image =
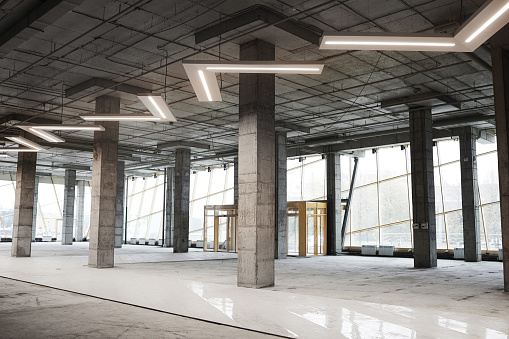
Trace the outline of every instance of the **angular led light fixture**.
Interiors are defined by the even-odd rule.
[[[199,101],[222,101],[220,90],[216,77],[216,72],[231,73],[258,73],[281,74],[321,74],[324,64],[319,62],[290,62],[262,61],[252,62],[240,61],[236,62],[226,61],[196,61],[184,60],[183,65]]]
[[[79,116],[86,121],[157,121],[161,122],[164,121],[169,121],[168,119],[164,119],[160,117],[157,117],[151,114],[83,114]]]
[[[160,94],[154,93],[149,93],[145,94],[138,94],[137,96],[153,115],[160,118],[174,122],[177,121],[173,114]]]
[[[392,33],[342,33],[324,34],[321,40],[320,49],[361,50],[386,50],[409,51],[431,51],[454,52],[472,52],[499,30],[509,22],[509,0],[489,0],[468,20],[462,25],[454,35],[446,34],[435,34],[413,33],[404,34]]]
[[[15,125],[17,127],[40,137],[45,140],[51,142],[65,142],[65,140],[59,137],[54,134],[46,131],[57,130],[65,130],[88,131],[100,131],[105,129],[101,126],[97,125],[67,125],[55,124],[45,125],[25,124]]]
[[[46,152],[46,151],[43,147],[36,143],[32,141],[25,138],[18,136],[14,136],[16,137],[5,137],[8,139],[24,146],[26,146],[26,148],[19,147],[15,147],[1,148],[0,151],[3,152]]]

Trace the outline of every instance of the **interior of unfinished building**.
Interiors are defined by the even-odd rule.
[[[0,0],[0,337],[193,338],[509,338],[509,0],[203,0]]]

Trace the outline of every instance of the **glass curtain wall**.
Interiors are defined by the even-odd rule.
[[[38,188],[37,214],[36,225],[36,237],[50,236],[58,241],[61,241],[62,216],[62,212],[64,196],[64,185],[57,182],[63,179],[48,178],[44,178],[44,182],[40,182]],[[10,180],[0,180],[0,237],[5,238],[12,238],[12,233],[14,206],[14,198],[16,182],[15,174],[9,173]],[[84,234],[88,236],[88,232],[90,224],[91,194],[90,182],[86,181],[85,189],[84,210]],[[77,191],[76,189],[75,204],[75,224],[77,217]]]
[[[397,248],[413,248],[412,225],[412,205],[410,151],[409,145],[379,148],[367,153],[365,157],[359,159],[358,175],[354,188],[350,218],[344,247],[359,247],[364,244],[379,245],[391,245]],[[444,140],[437,142],[433,148],[434,166],[436,220],[437,228],[437,249],[442,250],[450,250],[456,247],[463,247],[461,187],[459,144],[458,140]],[[500,246],[501,238],[496,144],[487,144],[477,143],[478,180],[482,237],[482,250],[497,251]],[[353,169],[353,159],[342,157],[343,198],[348,196],[349,187],[346,183],[350,177]]]

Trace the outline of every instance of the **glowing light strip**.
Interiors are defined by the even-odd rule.
[[[321,70],[318,68],[301,68],[279,67],[206,67],[206,70],[221,71],[315,71],[317,72]],[[200,74],[200,77],[202,77],[202,74]],[[201,72],[203,71],[198,71]],[[203,77],[202,80],[203,82]]]
[[[325,41],[325,45],[363,45],[386,46],[416,46],[439,47],[453,47],[457,44],[453,43],[421,43],[399,42],[372,42],[366,41],[368,42],[352,41]]]
[[[20,137],[9,137],[7,138],[18,143],[26,146],[37,151],[41,151],[43,149],[39,147],[38,146],[38,145],[30,141]]]
[[[508,3],[494,15],[487,21],[464,42],[469,43],[474,39],[483,31],[497,19],[505,12],[509,9],[509,3]]]
[[[212,98],[206,81],[202,70],[198,70],[198,73],[204,87],[207,97],[209,101],[212,101]]]
[[[48,130],[73,130],[84,131],[88,130],[93,131],[102,131],[105,129],[101,126],[64,126],[66,125],[58,126],[46,126],[42,125],[44,126],[33,126],[29,129]]]
[[[154,106],[161,116],[161,117],[165,119],[167,118],[166,116],[161,110],[154,100],[153,97],[149,96],[148,98],[150,101]]]
[[[60,138],[54,136],[50,133],[43,131],[39,131],[33,128],[29,128],[29,131],[38,135],[43,139],[48,141],[51,142],[63,142],[64,140]]]
[[[149,115],[143,116],[133,116],[131,117],[123,115],[123,116],[108,115],[106,116],[95,115],[93,116],[79,116],[83,119],[89,121],[157,121],[162,120],[162,118]]]

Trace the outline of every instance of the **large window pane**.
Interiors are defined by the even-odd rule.
[[[437,145],[440,159],[439,159],[441,164],[445,164],[450,162],[459,160],[459,142],[456,140],[443,140],[445,141],[441,141],[437,142]]]
[[[498,169],[498,164],[497,153],[491,153],[489,154],[481,155],[477,157],[478,178],[480,197],[482,204],[494,202],[499,201],[500,197],[499,192]]]
[[[352,242],[352,246],[373,245],[378,245],[379,239],[379,228],[374,228],[376,229],[372,229],[351,234]]]
[[[376,182],[377,178],[377,174],[376,155],[369,151],[365,151],[365,157],[359,159],[356,181],[355,182],[355,187],[357,187]]]
[[[462,208],[461,193],[461,179],[460,166],[459,161],[451,164],[445,165],[441,167],[442,187],[445,212],[460,209]]]
[[[325,160],[314,160],[313,162],[307,163],[303,166],[302,179],[302,200],[309,200],[326,199],[326,183],[325,172],[326,164]]]
[[[379,175],[379,180],[383,180],[406,174],[406,162],[405,151],[399,147],[383,148],[379,149],[378,153]]]
[[[406,176],[379,183],[380,185],[380,219],[382,225],[410,219],[407,182]]]
[[[484,220],[488,245],[488,250],[492,251],[496,251],[500,248],[502,248],[501,240],[500,203],[494,203],[482,207],[482,211]]]
[[[378,210],[377,187],[376,183],[362,188],[356,188],[353,196],[351,210],[351,219],[352,231],[355,231],[378,226]]]
[[[463,212],[459,211],[454,212],[446,213],[445,217],[446,223],[448,240],[449,244],[449,249],[453,249],[457,247],[462,248],[464,243],[463,240],[463,226],[462,213]]]
[[[408,222],[404,222],[382,227],[381,230],[381,245],[389,246],[393,246],[397,248],[411,248],[411,229],[410,222],[406,221]]]

